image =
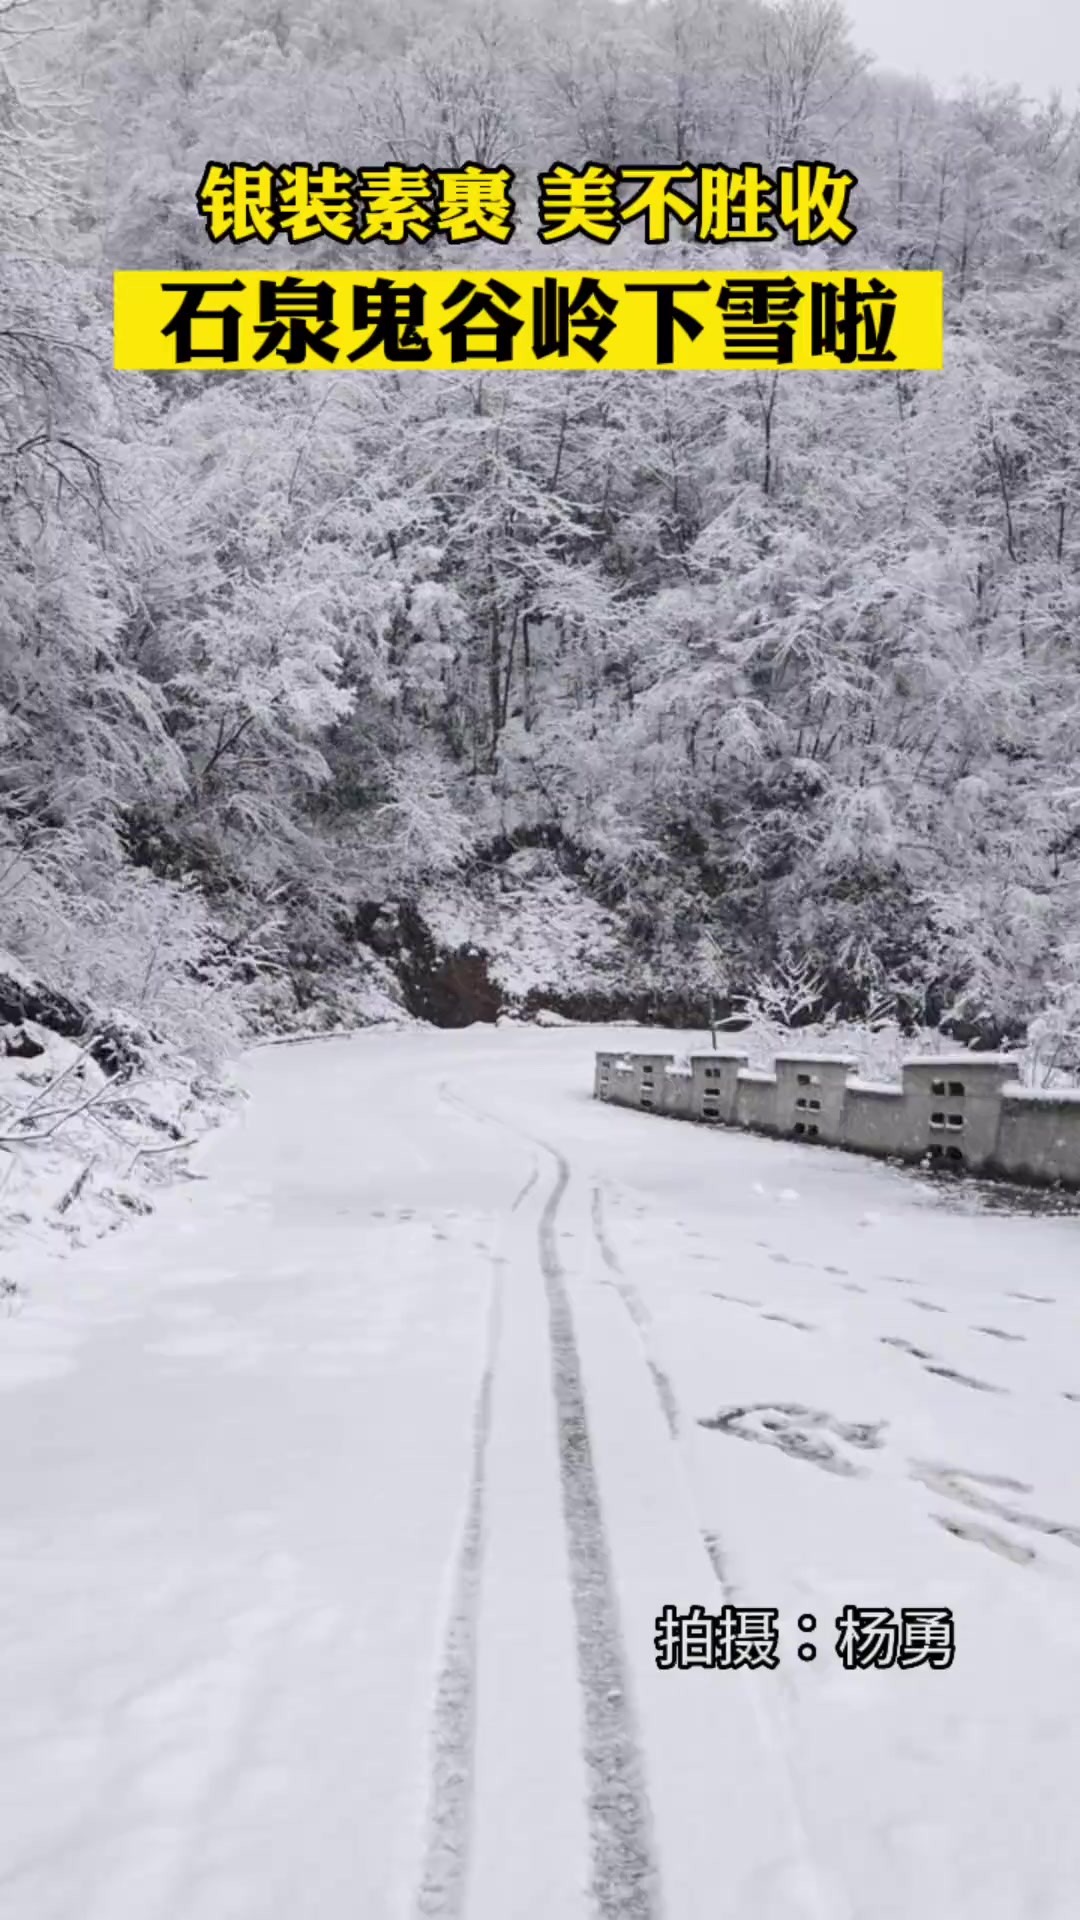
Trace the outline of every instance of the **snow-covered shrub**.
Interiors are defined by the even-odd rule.
[[[0,827],[0,932],[6,945],[34,974],[86,1002],[100,1018],[137,1023],[178,1044],[204,1067],[217,1066],[235,1044],[243,1028],[245,992],[221,946],[206,903],[193,879],[165,880],[122,861],[110,836],[61,831],[44,839],[32,852],[13,846],[11,832]]]

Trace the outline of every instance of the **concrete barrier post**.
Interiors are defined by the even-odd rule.
[[[844,1056],[790,1054],[776,1057],[776,1118],[778,1131],[795,1137],[835,1144],[842,1138],[844,1104],[848,1076],[857,1063]]]
[[[636,1076],[636,1104],[646,1111],[662,1111],[662,1094],[667,1071],[674,1061],[674,1054],[642,1054],[634,1056]]]
[[[693,1117],[729,1125],[735,1121],[739,1069],[746,1066],[748,1056],[744,1053],[712,1053],[691,1055],[691,1113]]]
[[[1015,1076],[1015,1062],[1006,1056],[969,1054],[908,1061],[903,1066],[904,1103],[909,1106],[914,1152],[945,1168],[978,1170],[994,1163],[1001,1112],[1001,1088]]]
[[[596,1080],[599,1097],[615,1104],[634,1106],[639,1104],[640,1075],[636,1057],[625,1054],[605,1054],[597,1056]]]

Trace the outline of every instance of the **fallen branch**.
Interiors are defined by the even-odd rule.
[[[21,1118],[34,1112],[41,1102],[55,1093],[56,1089],[75,1071],[87,1057],[98,1036],[94,1034],[63,1071],[47,1084],[21,1111]]]
[[[82,1191],[96,1162],[96,1155],[86,1165],[66,1192],[56,1203],[56,1212],[63,1214],[78,1197]]]
[[[125,1177],[129,1177],[137,1160],[143,1157],[178,1151],[193,1147],[196,1143],[194,1139],[181,1139],[181,1140],[160,1145],[142,1147],[136,1150],[126,1170]]]
[[[0,1144],[35,1145],[47,1143],[57,1131],[61,1127],[85,1112],[97,1102],[113,1083],[110,1077],[90,1096],[75,1107],[61,1114],[51,1125],[38,1133],[29,1135],[17,1134],[0,1134]],[[25,1112],[20,1117],[25,1117]]]

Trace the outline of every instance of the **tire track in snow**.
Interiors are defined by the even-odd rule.
[[[678,1447],[682,1430],[681,1416],[671,1380],[650,1351],[649,1336],[652,1324],[651,1316],[639,1291],[627,1277],[607,1233],[600,1186],[593,1186],[591,1213],[593,1230],[602,1261],[639,1334],[644,1356],[671,1439]],[[718,1534],[702,1525],[691,1479],[680,1456],[680,1472],[697,1519],[698,1528],[714,1574],[727,1601],[734,1599],[735,1591],[725,1551]]]
[[[638,1332],[643,1351],[671,1437],[682,1483],[713,1573],[725,1601],[740,1603],[740,1588],[733,1577],[721,1537],[702,1523],[694,1479],[683,1454],[682,1427],[678,1405],[670,1379],[654,1360],[648,1347],[652,1318],[640,1292],[627,1277],[607,1233],[600,1185],[593,1187],[591,1215],[594,1234],[602,1260]],[[801,1799],[788,1757],[792,1744],[782,1708],[771,1711],[755,1692],[751,1696],[754,1721],[769,1763],[796,1852],[806,1874],[807,1890],[797,1912],[805,1916],[812,1910],[815,1920],[841,1920],[840,1912],[825,1893]],[[790,1704],[796,1700],[790,1677],[781,1670],[776,1675],[779,1696]]]
[[[539,1231],[541,1265],[547,1287],[560,1452],[581,1685],[586,1711],[586,1767],[594,1788],[588,1798],[595,1912],[599,1920],[662,1920],[664,1911],[638,1730],[627,1686],[628,1668],[586,1423],[582,1377],[566,1286],[555,1237],[555,1220],[570,1178],[568,1163],[553,1145],[507,1119],[474,1106],[442,1084],[438,1092],[471,1118],[496,1125],[543,1149],[557,1165],[557,1180],[543,1208]],[[792,1920],[854,1920],[848,1906],[820,1869],[790,1761],[790,1738],[786,1718],[751,1690],[750,1710],[770,1784],[775,1792],[777,1816],[789,1834],[803,1890],[792,1906]],[[724,1599],[736,1594],[716,1536],[704,1530],[698,1517],[698,1528]],[[629,1858],[640,1870],[632,1878],[620,1858],[620,1831],[630,1834]],[[673,1436],[692,1510],[696,1511],[693,1483],[681,1454],[682,1440]],[[605,1750],[606,1710],[615,1710],[616,1730],[610,1754]],[[579,1470],[588,1485],[584,1503],[573,1499]],[[648,1325],[650,1316],[638,1292],[622,1275]],[[618,1270],[618,1259],[605,1233],[598,1241]],[[574,1418],[585,1442],[575,1463]],[[595,1587],[589,1578],[594,1554],[601,1562]],[[581,1529],[586,1535],[584,1556],[579,1560],[576,1544]],[[621,1807],[617,1803],[620,1777],[627,1783]],[[790,1693],[788,1676],[776,1675]]]
[[[640,1336],[644,1356],[672,1441],[679,1447],[682,1425],[680,1412],[670,1378],[650,1351],[649,1336],[652,1324],[651,1316],[639,1291],[627,1277],[607,1233],[600,1186],[594,1186],[592,1197],[592,1223],[601,1258]],[[691,1478],[680,1455],[679,1470],[697,1520],[698,1528],[714,1574],[727,1601],[734,1600],[735,1591],[725,1551],[718,1534],[702,1525]]]
[[[643,1760],[629,1691],[627,1662],[587,1420],[583,1382],[564,1273],[557,1250],[555,1221],[570,1178],[568,1164],[559,1152],[541,1141],[556,1162],[556,1182],[543,1207],[539,1225],[539,1254],[548,1300],[553,1384],[557,1414],[560,1469],[578,1647],[579,1676],[584,1700],[594,1901],[601,1920],[659,1920],[662,1910]]]
[[[498,1255],[493,1259],[493,1278],[488,1327],[487,1356],[475,1406],[470,1488],[436,1693],[432,1729],[428,1810],[422,1869],[415,1910],[425,1920],[464,1920],[472,1818],[476,1703],[477,1629],[484,1540],[485,1485],[494,1380],[500,1326],[504,1262]]]
[[[538,1169],[535,1164],[528,1178],[512,1203],[511,1208],[511,1213],[515,1213],[538,1180]]]
[[[591,1212],[594,1233],[602,1260],[639,1334],[645,1360],[672,1440],[679,1451],[682,1426],[679,1408],[670,1378],[653,1356],[648,1342],[653,1320],[639,1291],[625,1274],[607,1232],[600,1186],[593,1187]],[[712,1570],[726,1601],[735,1601],[737,1593],[723,1544],[716,1532],[705,1527],[702,1522],[692,1478],[678,1450],[679,1469]]]
[[[558,1252],[555,1224],[571,1174],[564,1156],[546,1141],[465,1101],[443,1084],[439,1093],[472,1117],[500,1126],[541,1147],[555,1163],[556,1180],[544,1203],[538,1226],[539,1261],[547,1298],[561,1488],[584,1717],[593,1903],[598,1920],[662,1920],[663,1911],[643,1757],[629,1687],[629,1672],[587,1418],[584,1386],[564,1270]]]
[[[645,1358],[665,1420],[672,1438],[677,1440],[680,1430],[679,1411],[670,1379],[650,1351],[648,1336],[651,1325],[651,1317],[638,1290],[626,1276],[606,1234],[600,1188],[593,1186],[591,1216],[594,1233],[603,1263],[612,1277],[612,1281],[640,1335]]]

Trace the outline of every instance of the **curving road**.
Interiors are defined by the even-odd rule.
[[[32,1276],[24,1308],[0,1323],[0,1594],[0,1912],[24,1920],[831,1920],[1073,1920],[1080,1840],[1072,1809],[1080,1746],[1075,1707],[1080,1647],[1080,1222],[949,1205],[916,1178],[846,1156],[605,1109],[590,1099],[594,1031],[381,1032],[251,1055],[246,1112],[199,1155],[200,1174],[127,1233]],[[724,1607],[778,1609],[778,1667],[660,1669],[653,1640],[662,1608]],[[834,1622],[847,1606],[953,1610],[954,1665],[847,1669]]]

